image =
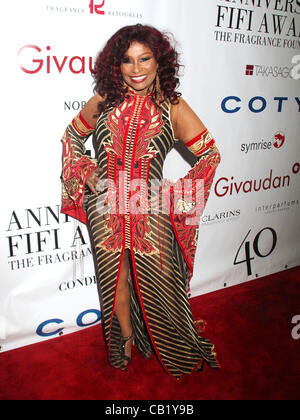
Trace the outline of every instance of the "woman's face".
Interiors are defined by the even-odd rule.
[[[124,81],[140,95],[146,95],[154,81],[156,76],[158,65],[153,53],[150,48],[146,45],[138,42],[133,42],[125,53],[120,67],[121,71]]]

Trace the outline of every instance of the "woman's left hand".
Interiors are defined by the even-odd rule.
[[[100,168],[97,168],[97,169],[93,171],[87,176],[86,183],[92,192],[93,193],[97,195],[100,193],[98,192],[97,191],[97,186],[101,172]]]

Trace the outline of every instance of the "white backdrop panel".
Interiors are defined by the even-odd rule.
[[[16,0],[11,4],[4,2],[1,29],[4,64],[1,68],[1,113],[3,117],[2,130],[5,152],[1,167],[3,198],[0,212],[1,234],[0,240],[1,262],[0,329],[1,352],[79,330],[102,320],[88,234],[85,227],[60,214],[61,137],[67,125],[93,93],[89,66],[108,38],[120,27],[140,22],[150,24],[174,34],[184,67],[181,88],[183,95],[215,137],[222,156],[208,203],[202,218],[191,295],[196,296],[299,265],[299,112],[300,108],[299,91],[300,64],[299,49],[299,4],[290,1],[286,11],[282,1],[282,11],[276,1],[259,6],[259,2],[244,5],[240,2],[193,0],[106,0],[101,7],[102,0]],[[176,150],[172,150],[165,163],[164,176],[175,179],[187,173],[189,165]],[[257,45],[258,39],[262,42],[269,40],[273,46]]]

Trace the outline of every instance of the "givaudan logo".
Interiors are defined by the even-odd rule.
[[[93,67],[93,57],[75,56],[70,57],[66,56],[60,58],[55,55],[45,55],[45,52],[39,47],[35,45],[25,45],[19,50],[18,54],[19,66],[23,72],[33,75],[43,71],[49,74],[55,72],[61,73],[64,71],[69,71],[74,74],[84,74],[91,71]],[[47,46],[45,51],[50,52],[51,51],[51,47]]]
[[[215,193],[217,197],[223,197],[227,195],[233,196],[234,195],[245,194],[255,192],[271,190],[275,189],[288,188],[291,183],[291,175],[278,176],[274,176],[273,170],[271,169],[268,176],[263,179],[250,179],[242,181],[236,181],[233,176],[229,179],[225,177],[220,178],[215,185]],[[295,163],[292,168],[293,175],[299,174],[300,169],[300,163]]]

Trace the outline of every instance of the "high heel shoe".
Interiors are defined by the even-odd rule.
[[[127,366],[131,361],[132,357],[127,356],[125,353],[125,347],[127,342],[133,338],[133,333],[132,333],[127,337],[121,337],[121,359],[126,362],[127,362]]]

